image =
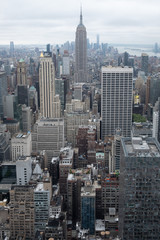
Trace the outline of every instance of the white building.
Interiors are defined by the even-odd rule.
[[[17,136],[14,136],[11,140],[11,145],[12,157],[12,161],[16,161],[20,156],[30,156],[30,155],[32,151],[32,141],[31,134],[29,131],[27,134],[24,134],[20,133],[15,135]]]
[[[17,184],[20,185],[26,185],[30,180],[32,173],[32,162],[31,157],[25,157],[23,156],[19,158],[16,162],[16,168]]]
[[[102,125],[102,136],[103,140],[106,135],[115,135],[116,128],[120,128],[122,131],[122,135],[125,136],[130,136],[131,134],[132,116],[132,100],[133,78],[133,70],[132,68],[124,67],[125,68],[119,67],[114,67],[108,66],[110,67],[102,67],[101,81],[102,91],[101,107]]]

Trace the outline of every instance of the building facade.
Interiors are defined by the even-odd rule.
[[[149,137],[144,138],[138,137],[134,137],[132,138],[122,138],[121,143],[121,157],[120,174],[119,197],[119,237],[124,240],[133,239],[139,240],[142,239],[146,240],[147,239],[159,239],[160,226],[160,222],[159,218],[160,214],[160,204],[159,197],[160,187],[159,183],[160,179],[160,146],[157,140],[153,138]]]
[[[115,135],[117,127],[118,128],[120,128],[123,136],[130,136],[131,134],[132,116],[132,104],[133,74],[133,70],[132,68],[124,67],[125,68],[119,67],[114,67],[108,66],[110,67],[102,67],[102,77],[101,81],[102,91],[101,110],[102,122],[102,138],[104,139],[106,135]]]
[[[83,82],[87,82],[87,34],[85,26],[83,24],[82,17],[82,13],[81,11],[80,18],[80,22],[78,26],[77,27],[76,33],[75,48],[75,82],[81,83]]]
[[[55,73],[54,62],[53,64],[51,53],[45,52],[44,54],[42,53],[40,57],[39,79],[40,95],[40,110],[42,117],[53,118],[54,116],[54,105],[55,87]]]

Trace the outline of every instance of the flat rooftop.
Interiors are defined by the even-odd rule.
[[[124,152],[125,156],[130,156],[130,157],[134,156],[139,157],[160,157],[160,145],[156,139],[151,137],[145,137],[147,138],[139,137],[135,137],[131,138],[122,138],[122,145]]]

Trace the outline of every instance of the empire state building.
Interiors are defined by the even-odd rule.
[[[75,83],[86,83],[87,81],[87,34],[85,26],[83,24],[82,16],[82,12],[81,10],[80,18],[80,22],[78,26],[77,27],[76,32],[75,49]]]

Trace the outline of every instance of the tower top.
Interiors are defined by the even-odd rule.
[[[82,6],[81,4],[80,13],[80,25],[83,25],[83,21],[82,12]]]

